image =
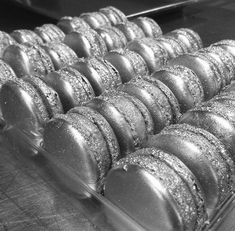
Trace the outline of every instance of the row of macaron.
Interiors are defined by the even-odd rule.
[[[162,130],[159,134],[151,136],[144,148],[130,154],[116,162],[106,177],[104,188],[104,195],[114,204],[124,211],[141,225],[145,230],[160,230],[171,231],[175,230],[190,231],[203,230],[220,206],[234,191],[235,149],[234,143],[235,137],[235,83],[233,82],[218,95],[208,101],[201,104],[185,113],[178,122],[178,124],[168,126]]]
[[[182,113],[213,97],[234,79],[235,64],[234,63],[233,49],[235,48],[233,41],[224,40],[192,54],[183,55],[171,60],[166,67],[150,76],[141,77],[137,77],[113,90],[108,91],[84,104],[83,106],[75,107],[70,110],[65,114],[59,114],[54,116],[44,127],[43,140],[43,147],[51,158],[60,161],[66,167],[73,171],[80,176],[83,181],[97,191],[101,193],[103,186],[103,182],[108,171],[119,159],[138,149],[145,147],[151,135],[158,133],[165,127],[180,120]],[[2,87],[1,98],[7,93],[9,84]],[[188,62],[182,62],[180,61],[191,59],[192,66],[188,68]],[[16,107],[7,103],[4,110]],[[70,188],[77,191],[76,184],[71,183]],[[211,95],[207,94],[209,88]],[[67,178],[65,183],[70,183]]]

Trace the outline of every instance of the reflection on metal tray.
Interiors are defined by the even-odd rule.
[[[204,0],[156,0],[158,1],[150,0],[143,1],[129,0],[130,1],[122,0],[108,0],[91,1],[83,0],[11,0],[20,4],[35,11],[42,13],[46,15],[57,19],[65,15],[75,16],[79,15],[84,12],[96,11],[97,9],[111,5],[116,7],[123,11],[127,15],[131,16],[140,15],[145,15],[150,14],[157,11],[159,12],[161,11],[170,10],[181,7],[191,4],[203,1]],[[128,7],[131,5],[133,7]]]

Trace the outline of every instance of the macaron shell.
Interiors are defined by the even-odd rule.
[[[129,165],[126,167],[121,166],[111,170],[106,178],[105,191],[105,196],[113,203],[122,209],[128,214],[133,217],[147,230],[155,231],[156,229],[168,231],[178,230],[180,231],[184,231],[183,222],[177,209],[176,204],[169,193],[159,180],[151,174],[142,168],[135,165]]]
[[[19,43],[29,43],[42,44],[43,42],[43,41],[35,32],[31,30],[22,29],[20,30],[14,30],[11,34],[12,37]]]
[[[3,31],[0,31],[0,57],[1,59],[6,48],[10,45],[16,44],[16,41],[7,33]]]

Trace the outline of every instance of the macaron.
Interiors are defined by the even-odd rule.
[[[72,49],[73,49],[79,58],[83,58],[94,56],[104,56],[107,52],[107,48],[105,43],[101,36],[94,30],[92,29],[87,29],[82,31],[74,31],[70,33],[65,36],[64,43],[70,47]]]
[[[56,91],[59,95],[65,112],[72,108],[73,107],[80,105],[88,101],[93,98],[94,98],[95,94],[93,89],[90,83],[86,77],[77,70],[71,66],[69,66],[61,69],[57,71],[52,72],[46,76],[44,77],[44,81]]]
[[[15,30],[10,34],[17,42],[21,44],[22,43],[29,43],[38,44],[42,44],[43,42],[42,38],[33,31],[32,30],[22,29],[18,29],[20,30]]]
[[[3,85],[0,92],[0,101],[2,113],[4,119],[9,126],[22,132],[29,138],[32,143],[38,147],[44,142],[42,136],[44,128],[45,123],[54,115],[58,113],[63,113],[63,109],[58,95],[53,89],[46,85],[43,81],[36,77],[30,77],[30,78],[10,80]],[[39,154],[35,150],[31,155]]]
[[[153,146],[178,157],[192,172],[198,180],[202,188],[205,197],[205,201],[207,212],[209,216],[213,215],[216,207],[222,203],[231,191],[233,183],[232,176],[234,172],[234,165],[229,153],[226,150],[225,146],[214,136],[205,130],[185,124],[178,124],[167,127],[159,134],[150,138],[147,145],[149,147]]]
[[[126,154],[134,151],[142,146],[146,141],[147,135],[146,124],[141,112],[129,98],[125,97],[125,95],[120,95],[118,91],[113,90],[101,95],[100,97],[95,98],[87,103],[86,106],[90,107],[102,114],[109,123],[113,129],[120,145],[121,156],[127,155]]]
[[[141,39],[135,40],[129,43],[128,44],[126,48],[132,51],[134,51],[138,53],[142,56],[146,63],[150,72],[151,73],[152,73],[158,70],[167,63],[168,55],[167,51],[154,39],[152,38],[143,38]]]
[[[7,33],[3,31],[0,31],[0,57],[1,59],[6,48],[10,45],[16,44],[16,41]]]
[[[133,18],[132,22],[136,23],[143,31],[146,37],[150,37],[157,38],[161,36],[162,35],[162,31],[160,27],[156,21],[151,18],[147,17],[138,17],[134,19]]]
[[[105,26],[107,27],[103,27],[96,29],[97,33],[101,36],[105,43],[107,47],[108,52],[109,51],[120,48],[124,48],[125,47],[127,43],[127,39],[122,31],[115,27],[111,27]]]
[[[146,62],[139,53],[126,49],[117,49],[119,50],[114,50],[107,53],[104,57],[105,61],[106,60],[114,66],[119,73],[121,77],[123,83],[129,82],[132,78],[134,78],[137,76],[143,76],[148,74],[149,70]]]
[[[122,23],[126,23],[127,19],[127,18],[123,12],[115,7],[111,6],[107,6],[109,7],[101,8],[99,11],[103,13],[109,20],[112,26],[113,25],[114,25]]]
[[[174,59],[169,60],[168,64],[169,66],[176,65],[180,65],[185,66],[193,71],[197,75],[201,82],[203,87],[204,92],[205,100],[211,99],[212,97],[218,93],[221,88],[222,77],[215,65],[212,61],[208,54],[197,52],[198,53],[188,54],[184,54]]]
[[[64,16],[58,21],[57,26],[66,34],[67,34],[73,31],[77,31],[84,30],[91,27],[82,19],[83,18],[77,17]]]
[[[212,46],[218,46],[222,48],[228,52],[234,57],[235,57],[235,40],[223,40],[219,41],[213,44]]]
[[[166,126],[172,123],[174,118],[173,113],[172,106],[170,102],[169,103],[169,98],[162,90],[164,84],[162,83],[160,87],[156,84],[150,83],[152,82],[145,79],[140,78],[136,78],[134,79],[133,79],[129,82],[120,86],[119,90],[127,93],[139,99],[146,106],[150,113],[152,117],[154,124],[154,133],[158,133],[159,132]],[[165,85],[165,89],[167,88]]]
[[[168,55],[168,59],[176,58],[177,57],[182,54],[187,53],[187,49],[185,45],[179,40],[173,37],[167,36],[161,36],[160,38],[156,38],[156,41],[160,43],[159,44],[163,46],[163,48],[167,51]]]
[[[76,113],[85,117],[98,127],[104,138],[108,149],[111,161],[111,165],[114,165],[120,157],[120,148],[115,134],[112,128],[105,118],[99,113],[95,110],[89,107],[81,106],[77,107],[75,107],[71,109],[68,113],[68,114],[72,113]]]
[[[62,42],[64,39],[65,35],[63,31],[60,28],[53,24],[45,24],[43,25],[35,28],[34,31],[37,34],[42,38],[43,42],[47,43],[50,42]]]
[[[235,77],[235,63],[234,65],[235,58],[227,51],[221,47],[219,46],[213,46],[213,44],[209,47],[204,49],[205,53],[206,52],[219,62],[222,67],[223,67],[224,73],[224,78],[226,82],[226,85],[230,83]]]
[[[201,187],[197,180],[190,170],[176,157],[156,148],[147,148],[139,150],[125,158],[121,159],[108,174],[105,183],[105,197],[117,206],[122,209],[142,226],[145,230],[156,230],[156,226],[160,230],[172,231],[175,230],[200,230],[206,219],[205,209]]]
[[[144,38],[145,36],[144,32],[138,25],[133,22],[129,21],[126,21],[128,22],[118,24],[114,26],[116,27],[123,32],[123,33],[127,39],[128,43],[130,41],[132,41],[136,39]]]
[[[60,69],[65,66],[71,65],[78,61],[78,58],[75,52],[69,47],[63,43],[61,42],[50,42],[52,43],[47,43],[40,46],[47,52],[47,53],[50,57],[54,65],[55,69],[56,70]]]
[[[106,26],[111,26],[111,22],[110,21],[106,15],[99,11],[100,12],[93,12],[83,13],[79,16],[93,29],[95,29]]]
[[[172,66],[168,66],[164,67],[159,71],[156,72],[152,74],[152,78],[154,78],[164,83],[173,93],[177,99],[179,103],[181,113],[183,113],[197,105],[203,101],[204,101],[204,93],[202,85],[198,77],[195,73],[195,72],[185,66],[179,65],[174,65]]]
[[[45,75],[54,70],[54,66],[50,56],[46,53],[47,52],[38,45],[34,44],[28,44],[24,43],[26,44],[17,44],[8,46],[5,51],[3,55],[3,60],[10,65],[15,72],[17,76],[21,78],[22,77],[26,75]]]
[[[235,130],[234,125],[235,115],[233,107],[229,106],[217,101],[210,101],[192,109],[184,114],[183,115],[178,123],[186,123],[206,130],[211,133],[216,137],[224,144],[226,148],[231,154],[234,161],[235,159],[235,147],[234,143],[235,135]]]
[[[179,40],[186,45],[187,49],[188,52],[191,53],[196,51],[202,48],[203,46],[202,40],[197,32],[191,29],[187,28],[181,28],[172,31],[166,34],[166,36],[170,36],[174,37]]]
[[[101,192],[103,180],[111,164],[111,160],[108,148],[106,142],[102,133],[97,125],[83,115],[75,113],[71,113],[67,114],[58,114],[46,124],[44,134],[44,147],[51,160],[55,159],[55,163],[58,162],[63,165],[63,168],[68,170],[65,176],[63,170],[59,168],[51,162],[51,167],[57,175],[59,180],[72,191],[80,195],[86,196],[87,194],[84,189],[74,182],[74,179],[70,177],[70,173],[75,174],[82,182],[90,187],[97,192]]]
[[[84,59],[80,59],[74,66],[77,70],[85,76],[91,84],[96,96],[98,96],[104,92],[105,90],[109,90],[110,89],[115,88],[121,84],[121,78],[118,72],[113,66],[112,64],[100,57],[90,57],[92,58]]]

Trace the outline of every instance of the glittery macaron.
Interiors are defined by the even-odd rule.
[[[89,13],[84,13],[80,15],[80,19],[81,17],[91,28],[95,29],[106,26],[111,26],[111,22],[110,21],[106,16],[106,15],[101,12],[87,12]]]
[[[167,63],[168,55],[167,51],[154,39],[152,38],[143,38],[141,39],[135,40],[129,43],[128,44],[126,48],[132,51],[134,51],[140,54],[143,58],[147,64],[150,73],[152,73],[158,70]]]
[[[171,89],[178,101],[180,106],[180,110],[182,114],[183,113],[197,105],[203,101],[204,101],[204,93],[202,85],[197,75],[190,69],[184,66],[176,65],[174,66],[167,66],[158,71],[153,74],[152,73],[152,77],[161,81],[162,82]]]
[[[106,142],[98,126],[81,114],[73,113],[67,114],[58,114],[46,124],[44,134],[44,148],[50,156],[50,160],[54,160],[63,164],[63,168],[67,170],[66,174],[61,167],[59,168],[51,162],[51,167],[57,175],[59,180],[72,191],[80,195],[86,195],[83,188],[79,186],[74,179],[70,177],[70,173],[75,174],[75,176],[81,180],[95,191],[100,192],[102,188],[102,182],[111,164],[110,154],[109,153]]]
[[[188,47],[187,51],[190,53],[194,52],[202,48],[203,46],[202,40],[197,32],[192,30],[193,29],[185,28],[181,28],[172,31],[166,34],[166,36],[170,36],[174,37],[179,40],[186,45],[187,49]]]
[[[101,37],[95,30],[91,29],[87,29],[87,30],[76,31],[70,33],[65,36],[64,43],[74,50],[78,57],[83,58],[83,57],[98,56],[103,56],[107,53],[107,49],[106,45],[104,41]]]
[[[139,99],[148,109],[152,117],[154,124],[154,133],[158,133],[160,131],[166,126],[172,123],[174,117],[172,111],[172,106],[170,102],[169,103],[169,99],[161,89],[156,85],[151,83],[151,81],[146,81],[148,80],[140,78],[137,78],[133,79],[129,82],[120,86],[119,90],[123,91]]]
[[[90,27],[82,18],[76,17],[64,16],[58,21],[57,26],[66,34],[67,34],[73,31],[77,31],[84,30],[90,28]]]
[[[222,48],[228,52],[235,58],[235,40],[221,40],[221,41],[214,43],[213,46],[218,46]]]
[[[46,53],[47,52],[38,45],[34,44],[26,44],[26,42],[23,46],[23,44],[17,44],[8,46],[3,55],[3,60],[9,64],[15,72],[18,77],[22,77],[25,75],[45,75],[54,70],[54,66],[50,56]]]
[[[37,34],[42,38],[43,42],[47,43],[50,42],[56,42],[54,41],[60,42],[64,40],[65,35],[63,31],[60,28],[53,24],[45,24],[43,25],[35,28],[34,31]]]
[[[122,23],[126,23],[127,19],[127,18],[124,13],[120,10],[112,6],[107,6],[109,7],[101,8],[99,11],[103,13],[109,20],[112,25],[114,25]]]
[[[229,154],[222,143],[214,136],[205,130],[185,124],[178,124],[167,127],[158,135],[151,137],[148,142],[148,148],[153,146],[176,156],[190,169],[197,178],[202,188],[205,198],[205,202],[208,215],[212,215],[216,207],[222,203],[231,191],[233,182],[232,177],[234,170],[233,162]]]
[[[123,33],[127,39],[128,43],[130,41],[132,41],[136,39],[144,38],[145,36],[144,32],[138,25],[133,22],[129,21],[125,22],[127,23],[123,23],[115,25],[115,27],[116,27],[123,32]]]
[[[110,89],[115,88],[121,84],[121,78],[119,74],[113,66],[107,61],[102,58],[98,58],[92,57],[93,58],[85,59],[80,59],[74,66],[77,70],[85,76],[91,84],[96,96],[98,96],[104,92],[105,90],[109,90]]]
[[[78,61],[78,58],[75,52],[69,47],[63,43],[59,42],[53,42],[49,43],[41,45],[41,46],[47,53],[50,57],[54,65],[55,69],[56,70],[60,69],[65,66],[71,65]]]
[[[176,38],[168,36],[163,36],[159,38],[156,38],[156,41],[160,43],[159,44],[163,46],[163,48],[167,51],[168,55],[168,59],[176,58],[177,57],[182,54],[187,53],[187,49],[183,43],[179,40],[176,39]]]
[[[120,147],[121,153],[121,157],[141,147],[146,141],[147,135],[146,124],[141,112],[135,105],[131,100],[123,95],[120,95],[118,91],[113,91],[108,92],[97,98],[95,98],[87,103],[86,105],[96,110],[105,117],[105,118],[109,123],[113,129],[118,140]]]
[[[38,44],[42,44],[43,42],[42,38],[33,31],[31,30],[24,29],[20,29],[18,30],[14,30],[10,35],[19,43],[29,43]]]
[[[160,27],[156,21],[148,17],[136,17],[132,22],[136,23],[144,32],[146,37],[150,37],[157,38],[162,35],[162,31]]]
[[[163,151],[153,148],[147,148],[139,150],[125,158],[121,159],[109,173],[105,182],[105,196],[113,203],[122,209],[139,223],[145,230],[156,230],[156,227],[162,230],[170,231],[177,230],[193,230],[197,231],[201,229],[206,217],[204,206],[203,195],[200,185],[195,177],[192,173],[178,158]]]
[[[217,100],[213,101],[213,100],[205,103],[200,106],[194,108],[189,111],[182,116],[179,122],[182,123],[186,123],[207,130],[220,140],[225,146],[227,150],[231,153],[233,160],[235,160],[235,147],[234,143],[235,135],[235,116],[234,105],[226,104]]]
[[[185,54],[171,60],[169,60],[168,65],[172,66],[173,65],[180,65],[185,66],[193,71],[197,75],[200,80],[201,81],[204,92],[205,100],[211,99],[212,97],[218,93],[221,88],[222,80],[221,72],[219,74],[218,69],[208,54],[204,53],[204,54],[197,52],[198,53],[189,54]]]
[[[97,33],[101,36],[105,43],[107,47],[108,51],[115,50],[113,49],[123,48],[125,47],[127,43],[127,39],[122,31],[115,27],[102,27],[97,29],[96,28]]]
[[[112,128],[105,118],[99,113],[95,110],[89,107],[81,106],[73,108],[67,113],[76,113],[82,115],[88,119],[98,127],[104,138],[108,149],[111,160],[111,165],[112,165],[117,162],[117,161],[120,157],[120,148],[115,134]]]
[[[65,112],[72,108],[73,107],[80,105],[88,101],[93,98],[94,98],[95,95],[92,87],[90,83],[84,75],[83,75],[77,70],[71,66],[69,66],[61,69],[57,71],[51,73],[44,77],[45,82],[54,89],[58,92],[59,95]]]
[[[10,45],[16,44],[16,42],[8,33],[1,31],[0,32],[0,58],[2,58],[2,56],[6,48]]]

